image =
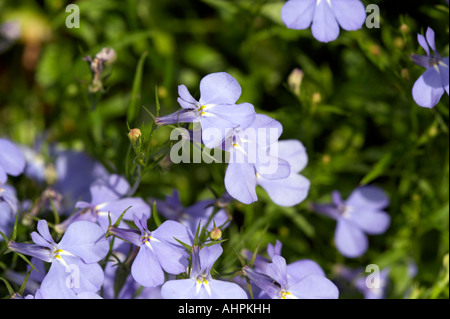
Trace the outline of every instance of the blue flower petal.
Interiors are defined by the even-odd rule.
[[[365,22],[366,18],[366,10],[364,6],[360,0],[332,0],[332,6],[334,10],[334,13],[339,24],[344,30],[350,31],[354,31],[362,28]]]
[[[281,16],[282,20],[288,28],[292,29],[301,30],[308,28],[312,23],[316,7],[316,0],[290,0],[285,3],[282,8],[281,12]]]
[[[421,75],[415,83],[413,87],[412,92],[413,98],[418,105],[422,107],[428,108],[432,108],[437,104],[444,93],[445,92],[441,76],[435,67],[429,67],[425,73]]]
[[[313,20],[312,26],[311,28],[313,36],[318,40],[322,42],[329,42],[335,40],[339,35],[340,29],[334,13],[328,2],[324,0],[320,0],[317,5]]]

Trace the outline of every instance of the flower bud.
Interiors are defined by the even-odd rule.
[[[298,96],[300,95],[300,89],[303,77],[303,73],[300,69],[296,68],[290,73],[290,74],[288,78],[288,83],[289,87],[294,94]]]
[[[210,233],[210,238],[213,240],[219,240],[222,236],[222,231],[217,227],[215,227]]]
[[[132,128],[128,134],[128,136],[133,143],[133,144],[137,144],[139,139],[140,139],[141,135],[141,133],[140,129],[136,128],[133,129]]]

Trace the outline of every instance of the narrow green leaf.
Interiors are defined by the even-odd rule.
[[[375,179],[380,176],[387,170],[391,163],[392,157],[392,153],[386,153],[374,166],[371,171],[364,176],[360,183],[360,185],[365,185],[371,182]]]
[[[27,273],[25,278],[20,288],[18,293],[21,295],[23,295],[24,291],[25,291],[26,285],[28,281],[30,275],[33,270],[34,269],[30,269]]]
[[[190,246],[174,237],[173,238],[179,243],[189,252],[191,251],[191,246]]]
[[[122,213],[114,224],[113,227],[118,227],[124,215],[132,206],[129,206],[128,208],[123,211],[123,213]]]
[[[139,60],[137,65],[132,89],[132,93],[127,115],[127,122],[132,124],[137,115],[138,111],[138,104],[140,100],[141,89],[142,81],[143,70],[145,59],[148,54],[147,50],[141,56]]]
[[[208,247],[218,244],[228,241],[228,239],[225,239],[221,240],[208,243],[205,245]]]
[[[153,202],[153,207],[152,212],[153,218],[157,227],[159,227],[161,225],[161,221],[157,212],[156,203],[156,201]]]
[[[15,293],[14,289],[12,287],[7,280],[1,277],[0,276],[0,280],[3,281],[7,288],[8,292],[11,295],[9,296],[13,296]]]
[[[6,243],[10,240],[9,239],[1,230],[0,232],[0,237],[1,235],[4,239]]]
[[[15,252],[18,256],[22,258],[29,266],[30,264],[30,267],[38,272],[39,272],[35,267],[23,254]]]

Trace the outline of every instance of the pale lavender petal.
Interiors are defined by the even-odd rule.
[[[257,201],[256,188],[257,179],[255,170],[253,164],[243,163],[229,163],[225,175],[225,186],[228,193],[234,198],[245,204],[250,204],[253,202]]]
[[[59,244],[60,248],[69,252],[76,256],[80,257],[85,263],[93,263],[99,261],[105,257],[109,250],[109,243],[105,238],[105,232],[100,226],[95,223],[87,221],[78,221],[70,224]]]
[[[209,283],[211,291],[211,299],[248,299],[247,293],[236,283],[228,282],[219,280],[211,279]]]
[[[435,67],[429,67],[422,76],[421,75],[415,83],[412,90],[413,97],[415,101],[419,106],[427,108],[431,108],[435,106],[439,101],[445,91],[443,87],[441,76],[438,72]]]
[[[91,196],[92,198],[91,203],[95,205],[112,201],[118,199],[123,196],[129,191],[130,187],[129,182],[123,177],[115,174],[109,175],[111,176],[101,178],[94,181],[90,187]]]
[[[255,117],[255,113],[253,105],[247,103],[243,103],[238,105],[215,105],[205,108],[200,120],[202,129],[202,139],[204,144],[209,148],[217,147],[232,133],[234,128],[238,127],[246,128],[252,123]]]
[[[367,185],[360,187],[356,188],[350,195],[345,202],[345,205],[352,207],[356,207],[371,210],[383,210],[388,206],[390,202],[389,198],[383,189],[379,187],[371,185]]]
[[[45,299],[76,299],[76,295],[74,291],[68,288],[66,279],[67,280],[69,273],[66,272],[66,268],[63,264],[58,262],[53,262],[46,276],[42,282],[39,291],[39,297]]]
[[[220,146],[225,139],[229,137],[232,133],[236,125],[227,120],[212,114],[210,114],[201,117],[200,121],[202,129],[202,141],[207,148],[212,149]]]
[[[201,105],[216,104],[235,104],[239,98],[242,92],[241,88],[238,82],[232,76],[227,73],[223,72],[219,72],[217,73],[213,73],[206,76],[201,80],[200,85],[200,90],[201,96],[199,101]]]
[[[99,217],[102,216],[108,221],[108,213],[110,213],[111,218],[111,222],[114,224],[116,221],[125,210],[127,210],[123,217],[124,220],[133,220],[133,216],[136,216],[137,218],[141,218],[145,216],[147,220],[151,215],[151,208],[142,198],[138,197],[129,197],[117,200],[101,206],[98,211]]]
[[[5,139],[0,139],[0,166],[5,173],[9,175],[16,176],[20,175],[24,171],[25,167],[25,159],[19,148],[14,144],[10,141]],[[1,183],[5,183],[6,179],[4,178],[4,174],[0,172]]]
[[[368,247],[368,241],[367,237],[359,227],[355,225],[350,221],[344,218],[339,218],[337,224],[334,238],[336,246],[339,252],[344,256],[350,258],[354,258],[358,257],[362,255],[367,251]]]
[[[185,85],[179,85],[178,87],[178,91],[179,97],[177,100],[181,107],[184,108],[188,109],[192,108],[196,108],[198,103],[192,96]]]
[[[39,233],[47,242],[51,243],[55,243],[50,233],[47,221],[43,219],[41,220],[39,220],[37,225],[37,229]]]
[[[252,142],[261,146],[267,146],[277,142],[283,131],[283,128],[280,122],[266,115],[262,114],[256,114],[250,126],[241,133],[240,137],[244,139]]]
[[[92,263],[86,264],[80,259],[75,257],[67,256],[62,256],[67,265],[65,270],[64,281],[67,287],[73,290],[77,294],[84,292],[90,292],[94,293],[100,290],[103,284],[104,280],[104,274],[103,270],[100,265],[96,263]],[[57,260],[56,263],[60,263]]]
[[[197,298],[196,289],[196,280],[190,279],[181,279],[177,280],[171,280],[166,282],[161,288],[161,294],[162,298],[167,299],[193,299]]]
[[[278,240],[277,239],[275,245],[273,245],[269,243],[267,246],[267,253],[271,259],[276,255],[280,255],[281,257],[282,243]]]
[[[361,229],[368,234],[373,235],[381,234],[385,232],[389,228],[391,219],[389,214],[385,212],[379,211],[372,211],[367,209],[361,208],[357,208],[349,213],[348,219],[355,224]]]
[[[258,185],[262,186],[275,204],[282,206],[289,207],[294,206],[304,201],[308,194],[310,186],[310,181],[302,175],[296,174],[292,174],[288,177],[283,179],[271,180],[265,178],[261,176],[258,176],[257,181]]]
[[[291,173],[291,167],[288,161],[281,158],[269,155],[265,149],[258,148],[258,155],[257,159],[255,163],[255,167],[258,174],[264,178],[272,180],[275,180],[288,178]]]
[[[318,40],[322,42],[329,42],[334,40],[338,38],[339,32],[339,26],[335,16],[332,10],[327,1],[320,1],[317,6],[315,12],[311,29],[314,37]]]
[[[281,285],[281,289],[287,286],[288,282],[287,269],[286,265],[286,261],[283,257],[276,255],[272,257],[272,262],[267,265],[266,267],[265,274],[274,279],[277,283]]]
[[[430,48],[436,53],[435,38],[435,34],[434,30],[429,27],[428,26],[426,33],[426,39]]]
[[[350,31],[354,31],[362,28],[365,22],[366,18],[366,10],[364,6],[360,0],[332,0],[332,6],[334,10],[334,13],[339,24],[344,30]]]
[[[214,264],[223,252],[223,249],[220,244],[216,244],[209,247],[206,246],[201,249],[200,248],[199,256],[201,267],[202,272],[210,273],[210,271]]]
[[[308,158],[305,147],[300,141],[296,140],[283,140],[271,145],[269,153],[273,156],[277,156],[289,162],[291,168],[291,172],[299,173],[305,168],[308,162]]]
[[[287,272],[289,285],[291,286],[297,283],[308,275],[314,274],[315,275],[325,277],[325,273],[318,263],[312,260],[305,259],[303,260],[296,261],[287,265]]]
[[[175,249],[168,244],[150,238],[150,244],[149,244],[152,248],[154,253],[157,258],[159,263],[164,270],[168,273],[173,274],[179,274],[186,271],[188,264],[188,260],[187,255],[184,251]]]
[[[418,42],[421,47],[426,51],[428,57],[429,55],[430,57],[430,50],[427,42],[425,38],[422,34],[418,34],[417,37]]]
[[[312,22],[316,6],[316,0],[288,0],[283,6],[281,12],[281,16],[282,20],[288,28],[293,29],[300,30],[308,28]]]
[[[312,274],[305,277],[295,285],[291,287],[287,290],[296,297],[300,299],[338,299],[339,295],[339,292],[335,284],[328,279],[322,276]]]
[[[32,232],[30,235],[34,243],[39,246],[46,247],[51,250],[53,249],[53,245],[46,240],[40,235],[36,232]]]
[[[156,230],[152,232],[152,236],[158,239],[166,242],[172,244],[172,247],[177,248],[181,250],[185,250],[175,239],[175,238],[184,243],[188,245],[193,245],[193,236],[189,229],[184,225],[178,222],[169,220],[162,223]]]
[[[134,279],[141,285],[145,287],[153,287],[158,286],[164,283],[164,273],[158,260],[153,251],[146,246],[141,246],[141,247],[132,265],[131,269],[131,273]]]

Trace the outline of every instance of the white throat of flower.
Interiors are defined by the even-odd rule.
[[[64,260],[63,256],[74,256],[74,255],[67,251],[61,249],[57,246],[54,246],[53,248],[52,255],[51,255],[54,261],[56,259],[57,261],[62,263],[65,267],[68,267],[68,265],[66,261]]]
[[[345,218],[348,218],[353,211],[353,207],[352,206],[344,205],[339,205],[338,210],[341,216]]]
[[[294,295],[288,291],[287,291],[283,289],[283,290],[280,291],[280,298],[283,299],[300,299]]]
[[[206,278],[204,276],[200,275],[195,279],[196,281],[196,294],[198,295],[200,291],[202,288],[205,289],[209,297],[210,295],[211,297],[211,289],[210,284]]]
[[[326,1],[330,7],[332,7],[331,0],[326,0]],[[316,0],[316,6],[318,6],[321,2],[323,0]]]
[[[209,109],[215,105],[213,104],[208,104],[202,105],[198,104],[197,106],[197,110],[198,114],[200,117],[205,116],[211,116],[212,114],[208,112],[208,108]]]

